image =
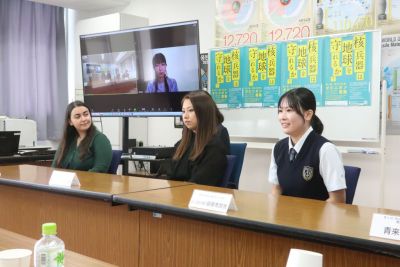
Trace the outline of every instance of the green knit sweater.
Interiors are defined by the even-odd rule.
[[[94,172],[100,172],[105,173],[108,171],[112,158],[112,148],[109,140],[103,133],[96,131],[95,135],[89,147],[89,152],[82,161],[79,157],[79,145],[78,147],[76,138],[67,149],[67,153],[61,163],[61,168]],[[55,159],[57,158],[59,151],[60,147],[56,153],[55,157],[52,163],[52,167],[56,167]]]

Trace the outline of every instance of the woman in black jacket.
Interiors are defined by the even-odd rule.
[[[169,178],[175,180],[187,181],[200,184],[216,186],[220,184],[223,178],[227,164],[226,154],[228,153],[226,146],[222,141],[219,135],[219,131],[218,110],[212,98],[207,92],[201,91],[195,91],[186,95],[182,100],[182,115],[184,126],[182,133],[182,138],[176,145],[176,151],[171,161],[169,162],[166,173]]]

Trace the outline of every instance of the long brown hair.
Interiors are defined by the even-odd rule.
[[[182,157],[189,147],[190,141],[194,136],[195,140],[193,149],[189,157],[190,160],[194,160],[202,153],[204,149],[207,144],[217,132],[217,108],[214,101],[208,93],[204,91],[193,91],[182,98],[182,105],[185,100],[190,100],[194,109],[197,120],[197,126],[196,133],[189,129],[185,125],[183,128],[181,141],[173,157],[174,160],[178,160],[182,158]]]
[[[61,167],[62,161],[67,153],[69,148],[71,144],[79,134],[78,133],[74,126],[70,125],[71,114],[73,109],[77,107],[82,107],[82,106],[87,108],[89,112],[91,117],[92,117],[90,109],[87,105],[80,101],[74,101],[69,104],[66,109],[65,118],[63,129],[63,136],[60,143],[59,147],[59,151],[58,155],[56,159],[56,167]],[[88,128],[87,133],[85,137],[81,142],[79,146],[79,158],[82,160],[89,152],[89,147],[92,140],[94,136],[96,131],[96,127],[94,126],[92,121],[90,128]]]

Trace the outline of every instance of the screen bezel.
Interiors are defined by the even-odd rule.
[[[199,26],[198,20],[192,20],[188,21],[141,27],[123,30],[114,31],[90,34],[80,35],[80,44],[84,39],[96,37],[111,36],[116,34],[120,34],[136,32],[149,31],[170,27],[175,27],[191,25],[195,26],[195,30],[194,43],[197,48],[197,66],[195,65],[197,69],[198,81],[197,89],[185,91],[180,91],[173,93],[154,93],[153,97],[156,96],[155,102],[160,101],[171,101],[175,103],[170,105],[170,109],[165,108],[164,110],[157,109],[157,107],[153,110],[144,110],[138,109],[133,110],[126,108],[119,109],[118,105],[114,109],[103,111],[105,110],[96,110],[95,105],[90,105],[94,102],[91,98],[96,97],[97,101],[102,102],[105,100],[98,100],[102,98],[107,98],[107,95],[87,95],[84,89],[83,90],[84,99],[91,108],[92,116],[111,117],[172,117],[181,116],[181,110],[180,103],[183,96],[192,91],[202,90],[201,85],[200,53]],[[81,55],[82,89],[84,86],[84,65],[82,54]],[[143,96],[146,95],[152,95],[153,93],[145,94],[142,93],[134,95],[139,99],[145,97],[149,98],[151,96]],[[173,48],[174,46],[169,47],[163,47],[166,48]],[[156,49],[157,48],[151,47],[151,49]],[[82,44],[81,46],[81,53],[82,51]],[[114,95],[117,97],[121,95]]]

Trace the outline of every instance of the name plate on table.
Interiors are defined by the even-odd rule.
[[[49,183],[50,186],[69,187],[74,186],[79,186],[81,185],[78,178],[77,179],[76,173],[72,172],[70,172],[58,171],[54,170],[50,178]]]
[[[373,216],[370,231],[370,236],[373,236],[383,238],[391,239],[400,241],[400,217],[398,216],[389,215],[383,214],[378,214],[374,213]]]
[[[233,196],[232,194],[223,193],[215,192],[200,190],[194,189],[191,199],[189,203],[189,208],[192,209],[204,210],[213,212],[222,213],[226,214],[228,210],[238,210]]]

